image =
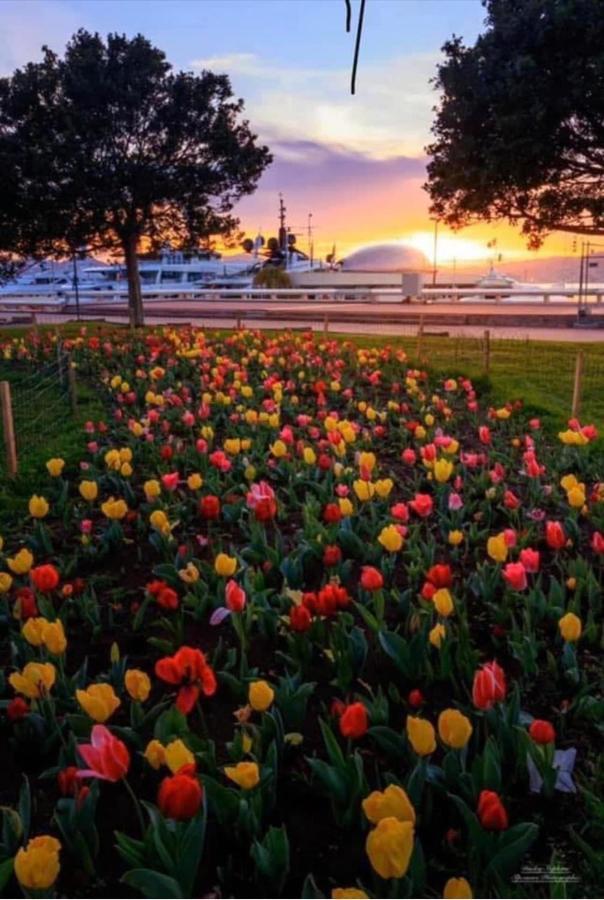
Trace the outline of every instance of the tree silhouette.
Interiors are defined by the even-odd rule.
[[[426,188],[432,200],[431,213],[455,229],[479,220],[505,219],[520,226],[531,247],[538,248],[547,232],[559,230],[590,235],[604,234],[604,19],[602,4],[593,0],[486,0],[486,27],[473,46],[465,46],[461,38],[454,37],[444,45],[445,60],[439,67],[435,85],[443,92],[432,130],[437,140],[426,149],[431,157]]]
[[[199,74],[173,72],[163,53],[140,34],[132,39],[113,33],[105,40],[82,29],[73,36],[63,58],[44,47],[42,62],[28,64],[0,83],[0,250],[26,254],[64,255],[85,244],[93,249],[120,250],[125,258],[128,277],[130,321],[137,326],[144,323],[137,255],[142,245],[148,250],[165,242],[191,249],[217,234],[230,234],[238,222],[230,213],[238,198],[253,191],[271,156],[267,147],[260,145],[242,115],[244,101],[234,99],[228,77],[204,71]]]

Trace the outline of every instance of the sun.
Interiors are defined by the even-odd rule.
[[[437,242],[437,263],[442,265],[456,261],[477,261],[489,259],[493,256],[493,250],[480,241],[461,238],[447,234],[438,233]],[[424,253],[431,262],[434,257],[434,233],[429,231],[418,231],[405,238],[405,242]]]

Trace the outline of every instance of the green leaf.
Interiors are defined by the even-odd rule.
[[[121,882],[139,891],[144,897],[161,899],[164,898],[184,898],[177,880],[148,868],[131,869],[122,877]]]
[[[499,849],[491,859],[485,873],[494,872],[505,879],[514,872],[523,856],[538,836],[539,831],[538,826],[532,823],[520,823],[501,835],[498,845]]]

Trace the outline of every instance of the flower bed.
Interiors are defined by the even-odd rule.
[[[435,379],[409,366],[403,351],[386,347],[372,350],[297,333],[271,337],[248,331],[210,340],[199,330],[161,330],[142,335],[86,335],[67,342],[81,375],[97,386],[107,409],[104,421],[87,423],[80,461],[48,460],[45,490],[31,497],[19,527],[6,531],[0,555],[0,590],[7,640],[1,707],[3,828],[0,849],[0,882],[6,889],[69,896],[302,896],[306,897],[543,896],[542,882],[566,882],[569,897],[597,889],[602,873],[602,772],[597,763],[604,705],[601,692],[602,574],[604,559],[604,475],[600,458],[589,451],[597,430],[571,420],[552,446],[535,420],[526,421],[520,403],[484,410],[468,378]],[[3,356],[15,365],[34,366],[54,351],[53,337],[6,342]]]

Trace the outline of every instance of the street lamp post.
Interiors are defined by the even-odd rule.
[[[77,321],[80,321],[80,308],[79,287],[79,283],[77,267],[76,254],[75,248],[72,255],[73,269],[73,277],[75,294],[76,308],[76,315]]]
[[[434,219],[434,232],[433,255],[433,265],[432,280],[432,284],[434,287],[436,283],[437,265],[437,251],[438,229],[438,219]]]

